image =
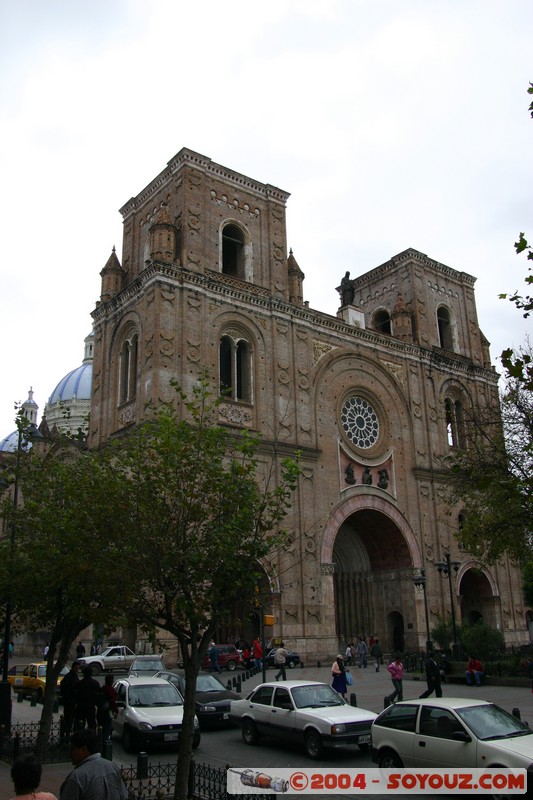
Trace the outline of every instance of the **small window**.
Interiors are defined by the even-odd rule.
[[[222,273],[245,280],[245,241],[243,231],[237,225],[229,224],[224,227],[222,234]]]
[[[136,332],[124,340],[120,351],[119,364],[119,386],[118,399],[119,405],[126,403],[134,399],[136,395],[137,375],[138,347],[138,337]]]
[[[220,339],[219,359],[220,393],[232,400],[251,403],[252,399],[251,362],[251,349],[249,343],[243,339],[234,340],[230,335],[225,335]]]
[[[288,704],[292,705],[290,694],[286,688],[277,688],[275,693],[273,705],[278,708],[286,708]]]
[[[375,312],[373,319],[373,326],[375,330],[385,334],[391,335],[392,331],[391,326],[391,319],[388,311],[384,309],[380,309]]]
[[[439,344],[441,348],[448,350],[454,350],[453,341],[451,316],[449,310],[441,305],[437,311],[437,319],[439,338]]]
[[[445,409],[446,427],[448,443],[450,447],[459,448],[464,446],[464,418],[462,405],[460,400],[448,397],[445,400]]]
[[[271,705],[272,696],[273,692],[273,687],[263,686],[258,689],[249,700],[252,702],[264,705]]]

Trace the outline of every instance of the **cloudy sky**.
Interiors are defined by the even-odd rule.
[[[92,327],[90,314],[101,290],[99,274],[115,244],[121,257],[122,221],[118,209],[149,182],[184,145],[236,171],[291,192],[287,210],[289,243],[305,275],[304,296],[312,308],[335,314],[340,301],[334,288],[348,269],[353,278],[411,246],[449,266],[477,277],[476,292],[480,325],[491,343],[494,364],[503,347],[521,344],[527,324],[509,302],[498,299],[498,293],[523,288],[527,262],[512,248],[521,230],[533,237],[532,134],[527,87],[533,79],[533,5],[530,0],[251,0],[0,0],[0,129],[2,252],[0,271],[1,319],[0,439],[14,429],[14,402],[25,400],[31,385],[41,410],[58,381],[83,360],[83,340]]]

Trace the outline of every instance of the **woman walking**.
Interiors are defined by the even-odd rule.
[[[395,690],[387,697],[392,704],[397,699],[402,702],[403,698],[403,679],[404,667],[398,654],[394,660],[386,667],[391,675],[392,683]]]
[[[332,686],[336,692],[346,700],[347,698],[347,690],[346,673],[343,656],[339,654],[336,658],[332,665]]]

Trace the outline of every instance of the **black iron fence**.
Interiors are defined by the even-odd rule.
[[[39,722],[17,723],[12,725],[9,733],[0,733],[0,760],[12,764],[18,756],[34,751],[39,727]],[[68,738],[65,733],[62,720],[54,721],[51,726],[46,753],[43,759],[43,763],[59,763],[65,761],[70,762],[70,753],[68,743]]]

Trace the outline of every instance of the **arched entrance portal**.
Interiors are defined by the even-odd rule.
[[[406,539],[392,517],[370,508],[363,508],[350,515],[341,525],[335,538],[332,556],[334,567],[334,589],[337,631],[340,643],[356,641],[359,636],[378,636],[385,652],[402,651],[409,646],[416,646],[414,630],[412,643],[405,642],[404,619],[416,619],[413,583],[413,561]]]
[[[499,620],[495,603],[497,602],[496,589],[485,572],[481,568],[474,566],[467,566],[459,580],[461,619],[471,625],[481,620],[495,629]]]

